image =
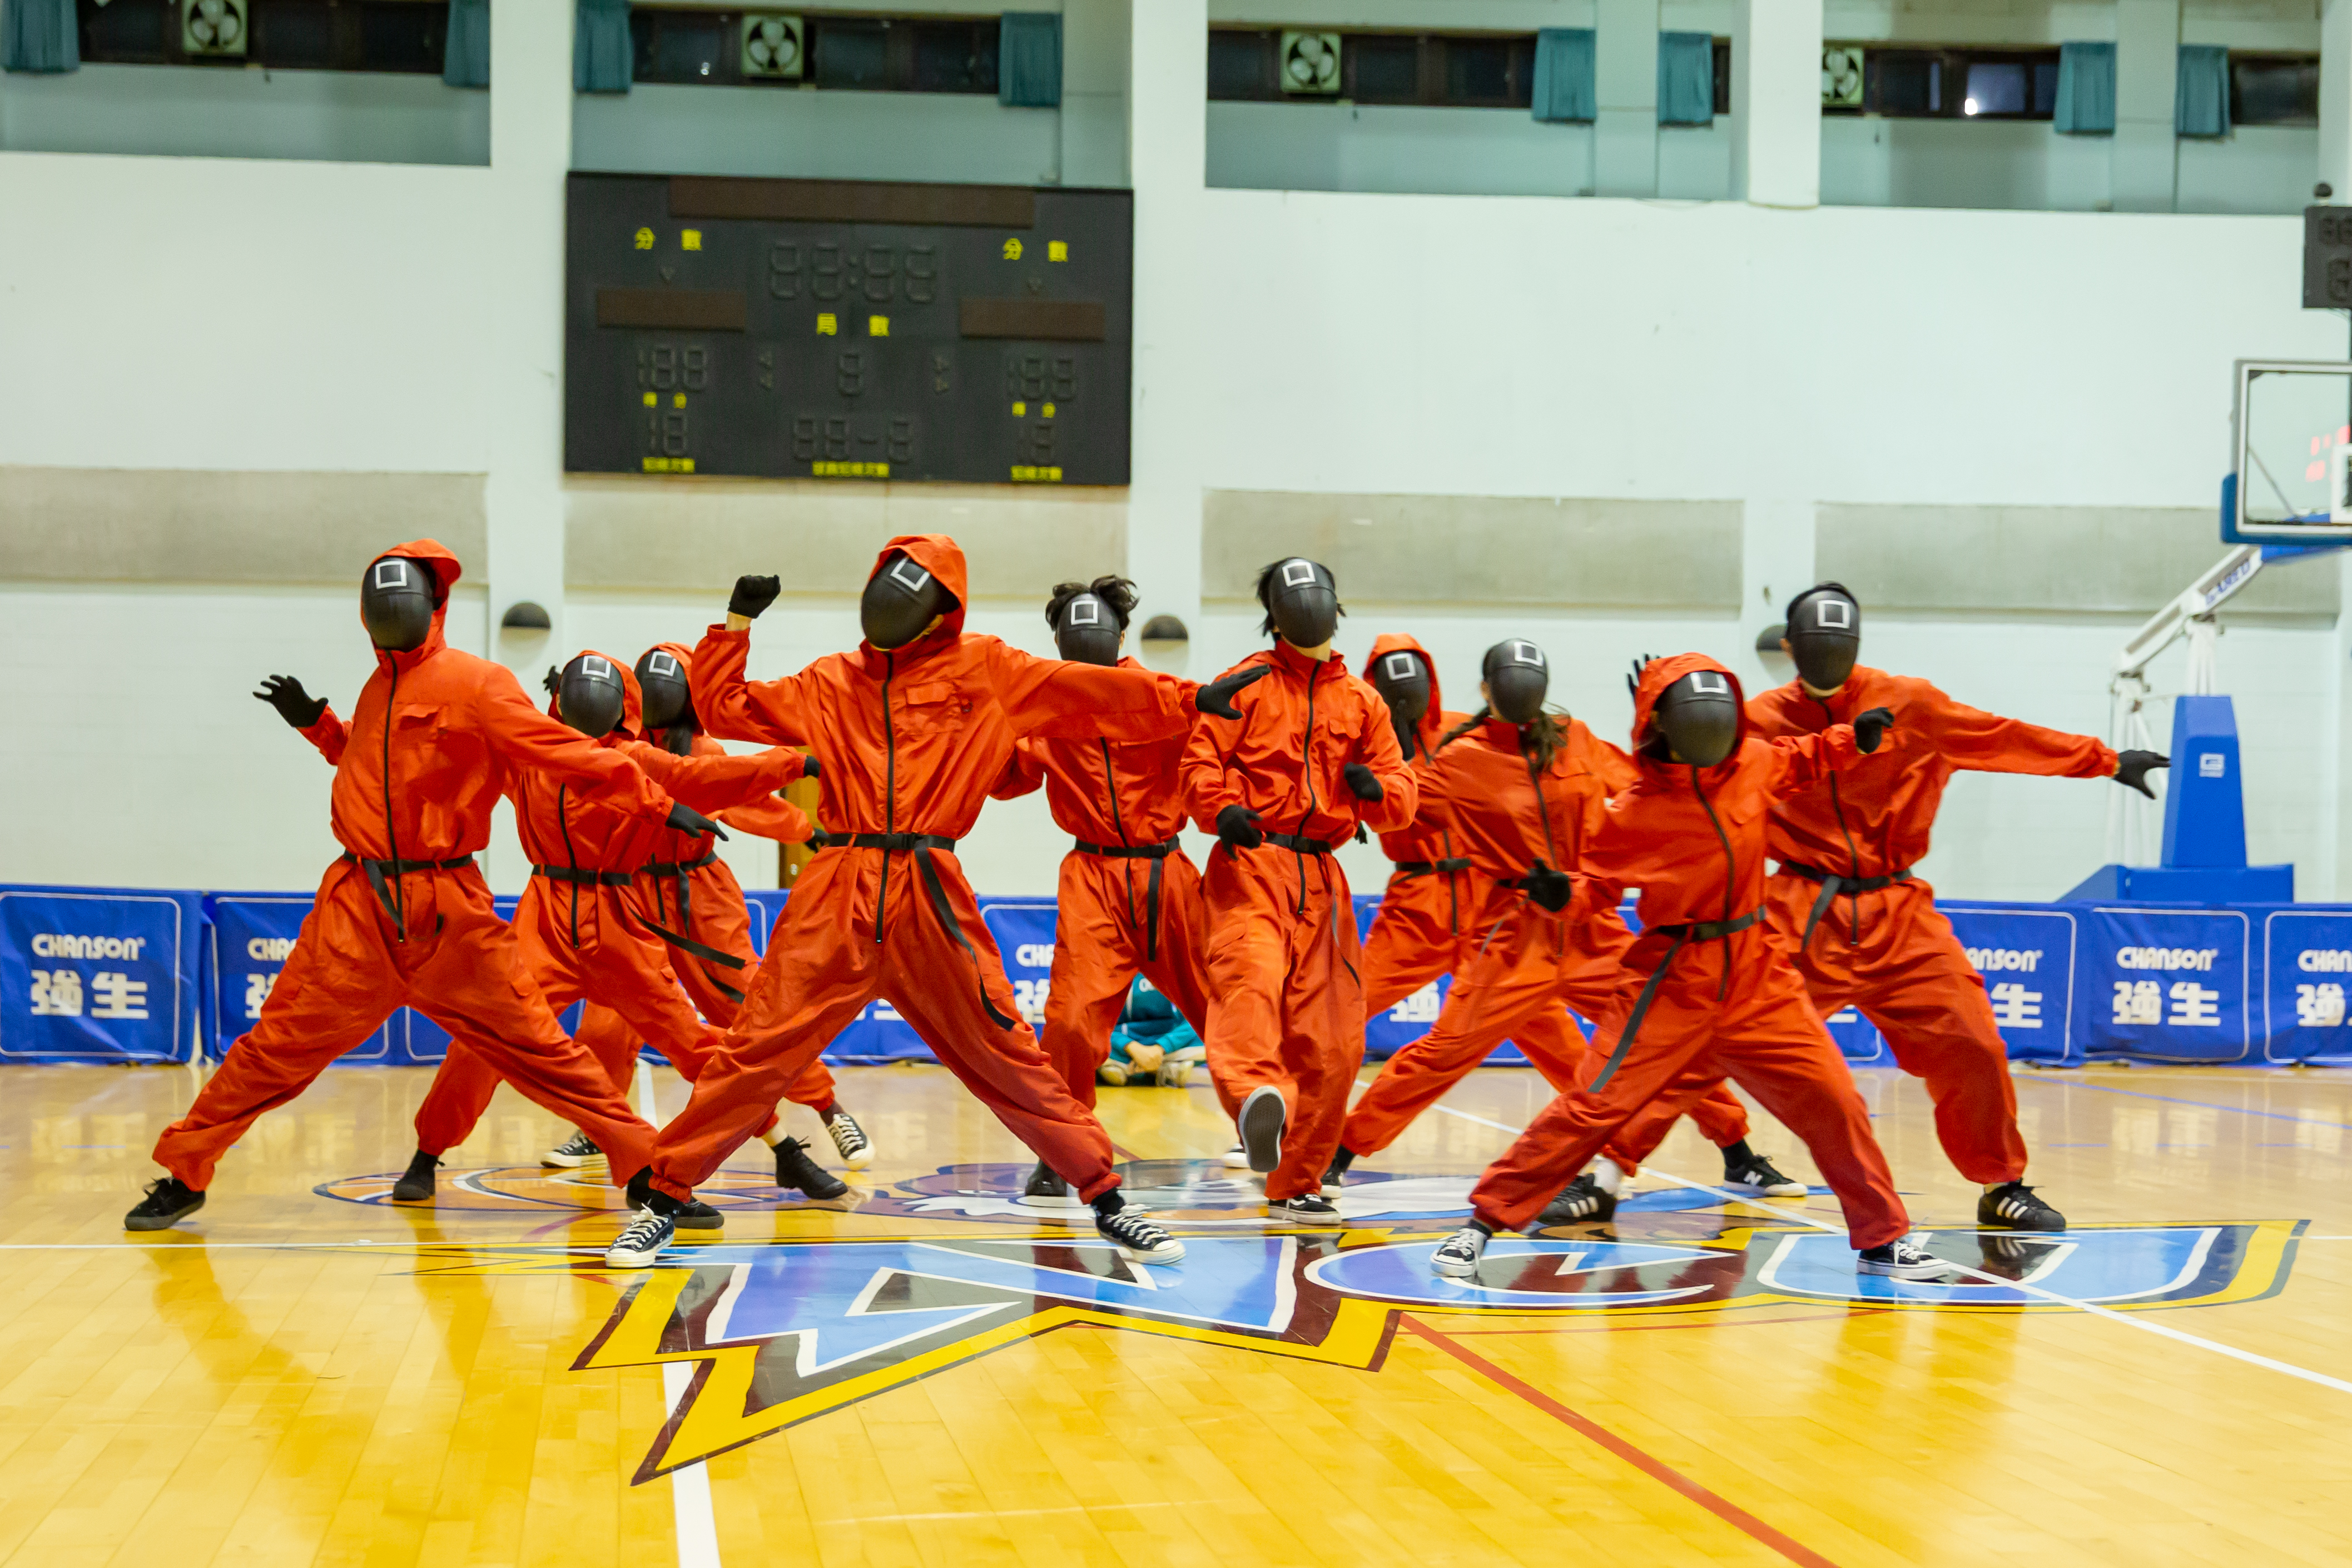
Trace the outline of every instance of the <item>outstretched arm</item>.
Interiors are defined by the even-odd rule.
[[[673,802],[621,749],[605,747],[535,708],[506,668],[491,664],[474,699],[475,716],[487,746],[511,769],[541,772],[580,787],[628,815],[664,820]]]
[[[1193,700],[1183,681],[1155,671],[1039,658],[991,638],[990,679],[1014,734],[1134,742],[1159,740],[1183,733],[1193,719]]]
[[[790,748],[776,748],[747,756],[725,753],[681,756],[643,742],[632,742],[621,748],[668,796],[704,813],[717,813],[731,807],[749,807],[802,776],[807,758]]]
[[[1798,796],[1854,763],[1865,752],[1857,743],[1855,725],[1840,723],[1817,732],[1776,737],[1769,741],[1748,742],[1769,747],[1773,766],[1765,778],[1767,797],[1776,802]]]
[[[1974,771],[2090,778],[2114,776],[2119,764],[2117,752],[2095,738],[2061,731],[1985,712],[1958,702],[1934,688],[1927,688],[1927,698],[1906,703],[1902,718],[1920,730],[1924,740],[1956,767]]]
[[[1359,814],[1365,826],[1376,832],[1388,833],[1405,827],[1413,821],[1418,805],[1420,785],[1416,772],[1406,764],[1386,703],[1375,694],[1371,697],[1367,722],[1358,737],[1353,765],[1368,770],[1378,787],[1377,798],[1367,798],[1355,778],[1349,781],[1359,804]]]

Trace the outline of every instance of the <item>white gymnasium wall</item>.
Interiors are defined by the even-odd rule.
[[[1190,438],[1212,489],[1794,503],[2209,507],[2223,459],[2231,358],[2340,355],[2341,323],[2297,310],[2294,220],[1847,208],[1783,214],[1738,205],[1212,190],[1202,204],[1202,398]],[[485,170],[0,153],[0,485],[12,466],[480,474],[499,411],[486,395],[482,236],[496,230]],[[346,703],[366,664],[343,590],[67,585],[0,585],[0,669],[41,700],[0,739],[0,811],[23,826],[0,850],[0,879],[307,887],[326,858],[324,769],[247,692],[259,674],[288,670]],[[2234,631],[2222,646],[2224,681],[2242,694],[2255,855],[2315,866],[2336,817],[2333,721],[2339,662],[2323,628]],[[1535,636],[1554,652],[1563,700],[1612,735],[1625,721],[1620,671],[1632,653],[1698,646],[1761,679],[1748,644],[1766,607],[1681,618],[1567,612],[1510,620],[1453,607],[1358,605],[1341,643],[1351,654],[1391,627],[1431,642],[1465,704],[1478,650],[1506,633]],[[1966,700],[2075,729],[2104,724],[2104,668],[2128,618],[1877,617],[1869,657],[1930,675]],[[2103,785],[2007,779],[1962,781],[1929,868],[1952,894],[2049,896],[2098,861]],[[991,808],[970,848],[974,881],[995,891],[1045,891],[1061,846],[1036,800]],[[564,641],[623,652],[698,632],[716,605],[579,595]],[[761,625],[753,668],[780,671],[855,636],[847,600],[781,608]],[[1256,647],[1253,610],[1214,603],[1195,626],[1194,676]],[[982,603],[972,624],[1043,650],[1036,605]],[[735,850],[754,880],[765,849]],[[479,647],[479,607],[459,640]]]

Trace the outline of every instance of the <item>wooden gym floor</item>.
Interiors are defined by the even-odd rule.
[[[0,1128],[7,1284],[0,1312],[0,1559],[11,1564],[1637,1564],[2334,1563],[2351,1562],[2352,1074],[2106,1068],[2017,1077],[2036,1178],[2076,1228],[2020,1246],[1973,1232],[1973,1194],[1940,1159],[1919,1086],[1887,1070],[1861,1075],[1914,1218],[1957,1269],[1949,1284],[1858,1286],[1827,1199],[1734,1202],[1664,1178],[1715,1179],[1714,1152],[1681,1128],[1614,1226],[1497,1246],[1476,1289],[1433,1283],[1421,1260],[1459,1214],[1468,1179],[1540,1103],[1529,1072],[1478,1072],[1349,1189],[1346,1234],[1274,1234],[1218,1155],[1229,1139],[1206,1088],[1105,1089],[1104,1117],[1153,1208],[1181,1225],[1192,1257],[1144,1279],[1016,1197],[1026,1155],[935,1067],[849,1069],[843,1089],[883,1157],[837,1208],[781,1204],[748,1153],[719,1192],[729,1228],[648,1276],[605,1273],[597,1252],[619,1226],[609,1190],[538,1170],[557,1125],[505,1090],[428,1209],[380,1201],[406,1156],[423,1069],[339,1068],[229,1154],[205,1212],[175,1232],[126,1239],[118,1218],[152,1173],[146,1149],[196,1088],[186,1068],[11,1068]],[[1813,1173],[1787,1134],[1766,1123],[1753,1140],[1797,1175]],[[666,1072],[651,1079],[658,1108],[675,1112],[684,1088]]]

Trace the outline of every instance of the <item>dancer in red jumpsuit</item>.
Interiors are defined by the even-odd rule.
[[[1833,581],[1809,589],[1790,603],[1783,647],[1798,665],[1799,677],[1747,705],[1752,732],[1768,737],[1815,733],[1871,708],[1895,713],[1899,742],[1772,807],[1769,851],[1780,865],[1766,889],[1771,932],[1793,956],[1816,1007],[1825,1016],[1852,1003],[1879,1028],[1900,1068],[1927,1083],[1943,1150],[1962,1176],[1979,1184],[1979,1224],[2025,1230],[2063,1230],[2064,1218],[2023,1182],[2028,1163],[2005,1048],[1983,981],[1934,900],[1933,889],[1910,869],[1926,855],[1945,784],[1957,770],[2113,779],[2152,795],[2145,776],[2168,761],[2154,752],[2116,752],[2095,738],[2056,731],[1965,707],[1927,681],[1857,666],[1862,615],[1851,593]]]
[[[1877,746],[1892,720],[1874,710],[1815,736],[1767,741],[1747,735],[1737,678],[1705,656],[1686,654],[1644,665],[1637,685],[1633,732],[1638,779],[1613,798],[1583,843],[1582,864],[1591,875],[1641,889],[1642,933],[1627,954],[1621,982],[1633,998],[1622,1022],[1604,1028],[1594,1045],[1608,1057],[1589,1088],[1558,1097],[1482,1177],[1472,1195],[1473,1221],[1433,1251],[1432,1268],[1451,1278],[1474,1276],[1493,1231],[1523,1227],[1631,1116],[1693,1067],[1727,1072],[1803,1141],[1843,1207],[1860,1272],[1918,1279],[1939,1275],[1946,1266],[1906,1239],[1909,1224],[1851,1074],[1808,1000],[1800,976],[1764,926],[1765,816],[1771,802],[1801,793]]]
[[[1421,777],[1421,821],[1439,816],[1465,857],[1479,898],[1469,917],[1475,932],[1435,1028],[1392,1057],[1348,1115],[1327,1188],[1360,1156],[1379,1152],[1506,1039],[1515,1040],[1559,1093],[1580,1088],[1597,1065],[1579,1033],[1560,1044],[1528,1023],[1560,1014],[1563,1002],[1605,1026],[1622,1021],[1622,962],[1633,939],[1617,910],[1615,884],[1581,874],[1585,841],[1601,823],[1608,796],[1633,780],[1631,763],[1571,717],[1545,710],[1549,661],[1535,644],[1516,638],[1490,647],[1483,661],[1482,708],[1446,734]],[[1727,1181],[1803,1192],[1746,1145],[1746,1110],[1714,1073],[1694,1068],[1643,1109],[1608,1149],[1614,1171],[1631,1174],[1639,1162],[1621,1146],[1627,1138],[1656,1144],[1645,1123],[1658,1121],[1658,1137],[1685,1108],[1724,1154]],[[1605,1188],[1585,1174],[1544,1212],[1547,1223],[1608,1219],[1622,1178]]]
[[[1200,826],[1219,836],[1204,880],[1210,926],[1208,1063],[1220,1098],[1235,1119],[1251,1169],[1265,1173],[1268,1213],[1298,1224],[1335,1221],[1338,1210],[1320,1192],[1322,1175],[1338,1147],[1349,1094],[1364,1051],[1365,1001],[1356,921],[1346,878],[1332,853],[1362,826],[1385,834],[1413,818],[1418,787],[1405,764],[1384,702],[1330,650],[1340,608],[1329,571],[1297,557],[1269,565],[1256,589],[1275,646],[1248,658],[1233,673],[1267,672],[1234,717],[1197,722],[1181,770],[1186,807]]]
[[[655,922],[691,945],[671,944],[670,963],[701,1016],[723,1031],[736,1016],[757,964],[746,898],[730,866],[706,839],[667,833],[639,871],[636,894]],[[682,644],[662,644],[641,654],[635,669],[642,706],[645,741],[678,756],[726,756],[725,749],[704,733],[690,702],[690,653]],[[877,1156],[871,1139],[858,1121],[839,1102],[835,1077],[820,1058],[789,1086],[785,1099],[816,1112],[843,1163],[852,1171],[863,1169]],[[804,812],[781,796],[771,795],[715,814],[726,826],[782,844],[807,843],[823,837]],[[604,1061],[630,1062],[641,1039],[618,1014],[593,1001],[584,1007],[575,1036]],[[782,1186],[797,1187],[812,1198],[831,1200],[847,1190],[802,1153]],[[575,1166],[597,1154],[583,1137],[576,1137],[541,1157],[544,1163]],[[780,1160],[792,1160],[780,1124],[759,1134],[776,1148]]]
[[[1036,659],[992,637],[964,633],[965,559],[946,535],[897,537],[884,548],[860,603],[865,642],[780,681],[746,682],[749,625],[782,591],[773,576],[740,579],[725,627],[713,627],[694,654],[693,701],[709,732],[723,738],[814,747],[824,758],[823,797],[831,846],[800,876],[724,1048],[698,1082],[687,1110],[662,1130],[654,1170],[631,1190],[644,1212],[606,1254],[611,1267],[649,1267],[668,1240],[678,1205],[772,1110],[777,1099],[834,1036],[877,995],[887,999],[963,1084],[1094,1208],[1097,1230],[1133,1260],[1166,1263],[1182,1256],[1181,1245],[1121,1199],[1108,1137],[1066,1088],[1024,1022],[953,852],[1024,733],[1149,741],[1182,731],[1193,709],[1177,680],[1152,672]],[[1228,710],[1237,680],[1200,689],[1201,708]]]
[[[1204,1029],[1208,1013],[1203,969],[1206,926],[1200,876],[1178,841],[1183,815],[1175,782],[1190,728],[1148,742],[1033,735],[1017,742],[1014,777],[993,793],[1011,799],[1044,784],[1055,823],[1076,840],[1061,864],[1057,887],[1056,937],[1040,1043],[1075,1099],[1091,1110],[1097,1103],[1097,1073],[1109,1055],[1110,1036],[1139,973],[1163,994],[1197,1033]],[[1121,649],[1137,595],[1132,583],[1116,575],[1056,586],[1045,611],[1063,659],[1141,670]],[[1067,1201],[1067,1184],[1042,1160],[1028,1179],[1024,1195],[1044,1202]]]
[[[697,1016],[670,964],[670,943],[688,939],[664,926],[636,874],[668,831],[573,794],[562,781],[523,770],[509,788],[519,837],[533,873],[514,916],[526,971],[553,1011],[590,1000],[618,1013],[628,1027],[605,1038],[610,1054],[598,1057],[615,1092],[626,1096],[640,1040],[652,1044],[691,1081],[723,1042],[724,1031]],[[632,672],[603,654],[588,649],[563,668],[550,714],[631,761],[670,795],[700,811],[715,812],[767,797],[815,764],[794,750],[774,749],[756,755],[682,757],[637,741],[639,701]],[[394,1195],[412,1201],[431,1196],[439,1157],[471,1134],[502,1076],[494,1063],[454,1042],[416,1115],[417,1152]],[[777,1184],[817,1198],[839,1197],[846,1187],[810,1161],[803,1146],[780,1133],[772,1114],[759,1131],[774,1142]],[[692,1228],[717,1228],[718,1212],[698,1205],[680,1223]]]
[[[200,1208],[216,1161],[261,1114],[297,1097],[333,1060],[369,1037],[399,1005],[413,1005],[506,1075],[532,1101],[573,1123],[614,1153],[618,1180],[649,1158],[653,1133],[613,1089],[600,1065],[565,1034],[525,973],[518,933],[494,912],[490,892],[472,858],[487,845],[492,806],[511,776],[527,769],[647,825],[711,826],[669,797],[628,760],[534,710],[507,669],[445,645],[446,598],[461,570],[453,553],[428,538],[398,546],[368,565],[362,585],[362,617],[378,658],[347,724],[291,679],[272,676],[258,693],[335,763],[331,824],[346,853],[331,868],[254,1028],[237,1040],[185,1115],[162,1133],[154,1155],[167,1172],[125,1217],[128,1230],[161,1229]]]

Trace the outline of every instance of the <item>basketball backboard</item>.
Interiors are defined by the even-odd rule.
[[[2231,468],[2223,490],[2221,534],[2229,542],[2320,544],[2352,542],[2352,363],[2242,360],[2234,365]]]

